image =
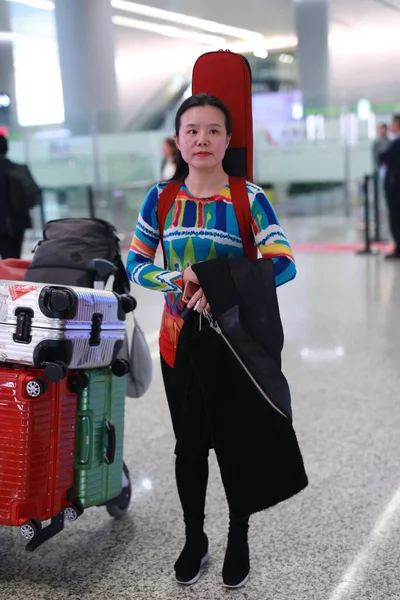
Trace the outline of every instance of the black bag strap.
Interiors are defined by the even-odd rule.
[[[129,294],[130,290],[130,284],[124,264],[120,255],[115,263],[117,271],[114,277],[113,291],[120,295],[125,294]]]

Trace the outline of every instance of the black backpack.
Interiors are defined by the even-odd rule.
[[[62,219],[50,221],[44,225],[43,239],[36,245],[32,262],[25,275],[25,281],[36,282],[50,282],[54,284],[94,288],[95,273],[90,266],[91,261],[95,259],[104,259],[114,264],[117,269],[114,278],[113,290],[119,294],[130,293],[130,284],[122,261],[118,235],[114,226],[107,222],[99,219],[77,218]]]

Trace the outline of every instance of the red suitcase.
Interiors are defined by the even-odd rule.
[[[0,260],[0,279],[5,280],[24,281],[27,270],[31,263],[30,260],[15,259],[11,258],[7,259]]]
[[[246,58],[238,54],[221,50],[207,53],[199,57],[194,66],[192,82],[192,94],[207,93],[217,97],[229,108],[232,118],[232,138],[224,160],[224,168],[229,174],[239,176],[253,182],[253,128],[252,107],[251,74],[250,66]]]
[[[67,500],[67,491],[73,486],[73,479],[77,393],[73,390],[80,382],[79,376],[72,374],[56,384],[46,380],[42,370],[0,367],[0,525],[19,526],[23,537],[28,540],[32,540],[41,533],[41,522],[61,514],[58,530],[51,534],[47,531],[43,538],[43,542],[63,528],[64,512],[70,504]],[[71,518],[67,511],[66,518]]]

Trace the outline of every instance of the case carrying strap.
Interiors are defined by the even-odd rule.
[[[229,176],[229,182],[233,207],[237,219],[246,257],[253,259],[257,258],[257,248],[254,242],[254,238],[251,226],[251,214],[247,188],[246,180],[242,178],[233,176]],[[164,245],[164,230],[167,217],[173,205],[183,181],[173,181],[168,183],[160,195],[158,201],[157,213],[160,236],[160,241],[164,257],[164,268],[167,268],[167,258]]]

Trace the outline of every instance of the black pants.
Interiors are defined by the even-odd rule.
[[[389,187],[389,186],[385,188],[388,206],[389,216],[389,222],[391,233],[393,237],[395,244],[395,253],[400,254],[400,188],[396,187]]]
[[[178,445],[176,449],[175,473],[178,492],[188,533],[198,533],[202,532],[205,512],[206,493],[209,473],[208,461],[209,451],[208,445],[200,444],[198,446],[194,445],[189,449],[179,449]],[[176,404],[175,391],[172,381],[174,374],[174,369],[169,366],[161,356],[161,365],[164,384],[172,419],[175,434],[177,437],[177,432],[179,420],[179,408]]]
[[[13,258],[19,259],[21,256],[22,247],[24,236],[24,231],[20,232],[17,232],[11,236],[12,235],[6,234],[0,234],[0,255],[2,259]]]
[[[206,494],[209,474],[208,458],[209,454],[209,448],[207,431],[195,437],[195,442],[189,445],[185,444],[176,446],[175,455],[176,453],[175,472],[178,492],[183,512],[187,536],[198,536],[202,534],[205,515]],[[164,384],[172,419],[175,434],[177,437],[180,420],[179,415],[179,403],[175,397],[176,389],[173,384],[174,370],[161,358],[161,365]],[[247,536],[248,517],[237,519],[230,514],[230,522],[236,532],[242,533]],[[206,425],[201,415],[199,419],[202,428]]]

